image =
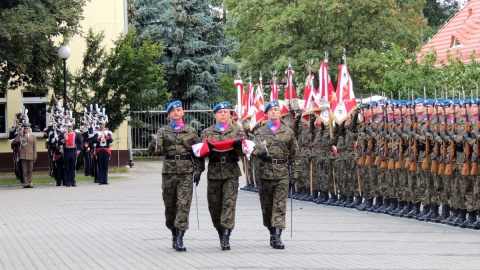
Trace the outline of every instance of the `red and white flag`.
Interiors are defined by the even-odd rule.
[[[330,108],[333,114],[333,118],[336,123],[340,124],[347,119],[350,114],[357,108],[357,105],[353,89],[353,83],[349,73],[345,64],[339,65],[339,72],[336,92],[334,100],[330,100]]]
[[[313,81],[315,76],[314,74],[310,74],[306,79],[304,91],[304,102],[302,110],[302,121],[307,123],[307,125],[310,121],[310,115],[314,113],[316,111],[320,111],[320,109],[317,103],[316,104],[315,98],[317,95],[317,90],[315,89],[313,85]]]
[[[233,121],[241,125],[240,121],[244,121],[242,119],[238,119],[243,117],[243,114],[245,110],[244,108],[244,104],[246,103],[244,90],[243,81],[240,79],[234,81],[234,84],[237,89],[237,103],[234,110],[233,115]]]
[[[289,66],[289,70],[288,68],[285,73],[287,77],[287,83],[285,91],[285,97],[283,106],[281,112],[281,117],[284,118],[288,118],[292,111],[300,110],[298,103],[296,90],[295,89],[293,82],[293,77],[294,71]]]
[[[248,86],[247,92],[246,95],[245,110],[243,116],[244,120],[248,121],[253,116],[255,112],[254,103],[254,98],[255,92],[254,85],[251,81]]]
[[[330,101],[334,96],[334,88],[328,73],[328,62],[324,61],[320,67],[319,72],[319,83],[318,94],[315,99],[319,107],[320,111],[315,111],[314,113],[324,124],[328,125],[333,120],[330,116]]]
[[[254,100],[254,105],[257,109],[262,110],[264,109],[264,103],[263,92],[263,88],[262,81],[259,81],[257,87],[255,91]]]
[[[261,79],[258,83],[255,93],[254,98],[254,102],[253,107],[255,112],[253,116],[250,120],[250,125],[249,123],[250,130],[253,130],[256,126],[266,120],[266,115],[264,114],[264,110],[263,89],[263,85]]]
[[[279,94],[280,84],[279,84],[275,82],[271,84],[270,83],[271,90],[269,102],[273,100],[279,100]]]

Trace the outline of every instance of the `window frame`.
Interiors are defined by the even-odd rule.
[[[22,91],[21,102],[21,106],[23,106],[26,104],[45,104],[45,123],[46,127],[48,123],[48,116],[49,118],[47,107],[48,104],[47,95],[46,95],[42,97],[41,96],[35,97],[24,97],[24,93],[28,92],[26,91]],[[43,137],[43,130],[40,130],[40,132],[33,132],[33,129],[31,133],[37,137]]]

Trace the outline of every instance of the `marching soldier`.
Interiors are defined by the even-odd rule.
[[[191,205],[193,190],[193,181],[197,186],[204,168],[204,163],[203,159],[197,158],[192,155],[192,145],[198,143],[199,139],[196,131],[193,127],[184,124],[183,120],[184,112],[181,101],[176,100],[171,102],[167,107],[166,112],[170,120],[170,124],[162,128],[157,132],[154,154],[165,156],[162,171],[162,195],[165,207],[166,227],[172,231],[172,248],[178,251],[186,251],[183,239],[185,232],[189,227],[189,214]]]
[[[238,178],[242,175],[238,164],[239,156],[243,156],[241,138],[244,134],[243,130],[238,126],[230,123],[230,104],[227,102],[221,102],[212,109],[216,120],[216,124],[209,127],[202,132],[201,137],[201,141],[206,142],[211,150],[208,155],[209,161],[207,179],[208,179],[207,196],[210,214],[213,224],[219,235],[222,250],[230,250],[229,238],[235,225],[235,211],[239,185]],[[226,151],[215,151],[215,147],[213,141],[220,142],[228,140],[233,140],[233,149]]]
[[[58,146],[63,147],[63,156],[65,168],[66,180],[66,187],[76,187],[76,182],[75,178],[76,172],[76,164],[77,156],[79,155],[82,148],[82,140],[80,135],[75,132],[73,128],[75,120],[68,116],[65,120],[65,125],[67,126],[67,130],[59,136],[58,141],[59,139]]]
[[[265,108],[265,113],[268,117],[268,123],[258,130],[255,134],[255,149],[252,153],[260,159],[259,170],[259,189],[260,199],[263,217],[263,225],[269,229],[270,235],[270,245],[275,249],[284,249],[285,247],[281,239],[281,232],[285,229],[286,203],[289,185],[292,189],[296,179],[299,175],[299,169],[300,161],[297,156],[299,149],[293,130],[289,128],[280,122],[280,108],[277,100],[272,100]]]

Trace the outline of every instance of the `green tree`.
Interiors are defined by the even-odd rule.
[[[233,56],[241,65],[242,71],[252,71],[285,70],[289,57],[298,77],[296,81],[303,82],[307,67],[305,60],[314,59],[316,69],[320,65],[325,51],[329,52],[332,79],[336,79],[336,65],[341,63],[342,48],[347,48],[347,63],[357,91],[367,93],[376,87],[375,82],[381,63],[381,55],[389,48],[384,45],[394,43],[413,52],[420,44],[420,29],[427,24],[420,10],[424,7],[425,0],[390,0],[348,1],[328,0],[320,1],[294,0],[290,1],[270,0],[240,1],[226,0],[225,5],[228,10],[228,33],[236,38],[240,45]]]
[[[83,10],[86,0],[6,0],[0,2],[0,91],[13,90],[23,86],[32,91],[39,93],[46,93],[48,89],[49,71],[59,60],[57,54],[58,47],[53,43],[53,38],[60,37],[67,39],[79,32],[79,23],[83,18]]]
[[[459,11],[460,7],[458,1],[454,0],[445,0],[441,1],[435,0],[427,0],[423,9],[423,13],[425,17],[428,21],[428,27],[424,33],[424,37],[428,37],[434,34],[454,15]]]
[[[209,100],[221,93],[220,78],[228,73],[231,65],[223,62],[225,57],[231,52],[233,45],[231,41],[225,37],[222,19],[223,14],[221,9],[209,0],[176,0],[142,1],[132,1],[135,5],[135,15],[133,24],[142,38],[150,38],[154,41],[164,43],[163,56],[158,63],[165,66],[166,72],[167,87],[173,98],[192,104],[193,108],[205,109]]]
[[[165,87],[164,72],[163,67],[157,64],[161,56],[162,44],[152,42],[148,39],[139,40],[133,28],[125,35],[120,37],[114,42],[115,46],[108,52],[102,45],[104,38],[103,33],[96,34],[90,29],[85,38],[87,45],[82,68],[69,76],[71,83],[68,107],[78,113],[83,113],[83,108],[93,103],[106,108],[106,112],[109,117],[109,129],[116,130],[129,114],[128,105],[131,110],[141,110],[146,107],[153,107],[166,102],[170,96]],[[63,81],[60,76],[61,65],[55,69],[52,88],[56,90],[52,102],[61,98],[60,86]]]

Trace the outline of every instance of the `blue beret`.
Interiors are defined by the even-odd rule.
[[[442,105],[444,100],[442,98],[438,98],[435,100],[435,104],[438,105]]]
[[[452,103],[452,101],[448,99],[446,100],[444,100],[443,103],[444,106],[450,106]]]
[[[408,101],[406,100],[400,100],[399,103],[400,106],[408,106]]]
[[[470,104],[468,105],[472,104],[472,100],[470,99],[465,99],[464,102],[464,104]]]
[[[229,103],[225,101],[218,103],[213,109],[213,113],[215,113],[220,110],[225,109],[230,109],[231,107]]]
[[[414,104],[423,104],[425,102],[423,98],[417,98],[416,100],[415,98]]]
[[[454,104],[462,105],[462,101],[459,99],[454,99],[453,101],[453,105]]]
[[[379,105],[380,104],[376,101],[373,101],[369,104],[372,104],[370,105],[375,107]]]
[[[423,104],[425,105],[423,106],[434,106],[435,102],[433,99],[426,99]]]
[[[167,107],[166,111],[167,115],[172,109],[179,107],[182,107],[182,102],[178,100],[176,100],[171,102],[170,102],[168,106]]]
[[[475,98],[472,100],[472,104],[476,104],[480,103],[480,98]]]
[[[278,107],[280,106],[278,100],[273,100],[269,102],[265,108],[264,111],[265,115],[272,107]]]

